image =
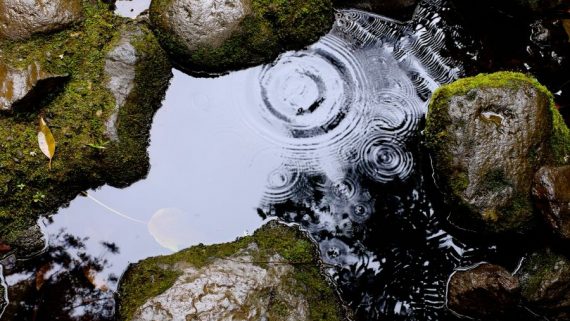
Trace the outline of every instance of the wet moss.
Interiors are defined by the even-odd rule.
[[[279,53],[288,50],[297,50],[315,42],[331,28],[334,18],[331,0],[250,0],[251,13],[244,17],[232,34],[219,45],[202,44],[190,52],[181,41],[176,38],[169,29],[168,24],[164,19],[172,0],[154,0],[150,8],[150,15],[154,26],[153,30],[177,67],[191,74],[210,73],[222,73],[268,62],[277,57]]]
[[[319,267],[317,250],[300,230],[275,223],[270,223],[257,231],[251,236],[240,238],[234,242],[207,246],[199,245],[186,249],[171,255],[149,258],[130,266],[121,279],[119,289],[119,319],[127,321],[132,319],[133,315],[147,300],[160,294],[172,286],[181,273],[176,267],[181,263],[188,264],[198,268],[208,265],[218,259],[228,257],[245,248],[252,243],[256,243],[259,249],[254,258],[254,264],[265,267],[272,256],[277,253],[294,267],[293,278],[285,285],[290,291],[306,298],[309,305],[310,320],[344,320],[341,306],[337,297],[331,286],[323,276]],[[277,301],[271,303],[269,313],[276,316],[282,315],[287,308],[287,302],[281,302]],[[256,295],[271,295],[261,292]]]
[[[428,114],[426,118],[426,126],[425,131],[428,145],[438,151],[444,142],[439,138],[445,138],[445,129],[451,122],[447,109],[450,99],[455,96],[467,95],[467,97],[472,96],[471,101],[476,94],[474,89],[479,88],[517,88],[524,84],[530,84],[547,97],[549,101],[552,118],[552,129],[550,141],[551,156],[547,163],[554,165],[562,165],[570,163],[570,132],[563,119],[556,107],[552,93],[534,78],[521,73],[513,72],[498,72],[490,74],[482,74],[472,77],[460,79],[448,85],[442,86],[435,91],[431,99]]]
[[[83,22],[63,31],[48,35],[35,36],[24,42],[1,42],[0,47],[0,61],[16,68],[24,68],[37,61],[48,74],[69,74],[69,79],[60,92],[51,94],[36,103],[33,109],[17,110],[10,114],[0,114],[0,234],[0,240],[9,244],[26,235],[21,233],[41,215],[52,213],[75,197],[81,191],[99,186],[107,182],[124,185],[141,177],[148,166],[145,158],[150,118],[162,98],[158,87],[165,88],[170,74],[168,62],[163,58],[159,58],[161,52],[156,40],[145,38],[140,48],[151,55],[154,63],[148,62],[139,69],[137,87],[128,104],[121,110],[119,130],[120,142],[115,144],[107,143],[105,122],[114,111],[115,99],[106,87],[107,76],[104,71],[106,54],[120,38],[120,30],[131,22],[127,19],[116,16],[105,2],[85,0],[83,4]],[[40,115],[45,118],[56,140],[56,151],[50,171],[46,158],[39,149],[37,139],[38,124]],[[148,30],[145,37],[154,37]],[[92,147],[104,145],[105,149]]]

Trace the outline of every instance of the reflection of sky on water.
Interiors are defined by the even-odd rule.
[[[117,8],[116,11],[119,14],[126,17],[134,18],[144,10],[148,8],[150,4],[151,0],[119,0],[115,3]]]
[[[245,233],[253,231],[263,223],[255,213],[270,171],[280,165],[279,155],[264,152],[269,146],[263,139],[252,133],[239,119],[238,106],[244,103],[248,75],[255,75],[258,70],[254,69],[215,79],[195,79],[176,71],[162,108],[156,114],[151,133],[151,144],[150,148],[151,170],[147,178],[125,189],[119,190],[108,186],[88,193],[94,198],[115,210],[143,222],[149,222],[155,213],[171,212],[177,218],[168,231],[177,237],[181,248],[200,243],[208,244],[231,241]],[[101,241],[114,241],[122,254],[113,258],[113,272],[120,274],[127,264],[152,255],[165,254],[170,252],[158,244],[149,233],[147,226],[118,216],[86,197],[79,197],[53,217],[54,222],[47,227],[50,234],[63,228],[70,234],[91,237],[87,244],[96,248]],[[263,166],[250,166],[258,153],[263,155]]]

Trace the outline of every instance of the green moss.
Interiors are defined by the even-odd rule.
[[[530,255],[523,264],[519,275],[522,293],[523,297],[530,301],[534,301],[534,298],[540,297],[544,290],[542,285],[545,283],[547,284],[553,280],[568,280],[570,277],[570,264],[564,256],[554,253],[549,248],[547,250]]]
[[[120,320],[131,320],[135,311],[149,299],[158,295],[170,287],[181,273],[174,267],[181,263],[189,264],[197,268],[207,265],[218,259],[230,256],[252,243],[257,243],[259,250],[254,258],[254,264],[265,267],[272,256],[277,253],[294,266],[293,280],[284,285],[291,291],[306,298],[309,304],[310,320],[342,320],[342,314],[339,302],[331,286],[322,275],[318,263],[318,256],[315,246],[298,230],[278,224],[270,223],[257,231],[251,236],[238,239],[234,242],[207,246],[201,245],[195,246],[171,255],[150,258],[130,266],[121,280],[119,290],[119,308]],[[280,302],[278,297],[270,306],[270,313],[277,316],[282,315],[287,308],[287,302]],[[269,295],[269,293],[258,293],[258,295]]]
[[[156,65],[149,62],[137,68],[154,71],[144,76],[137,73],[137,86],[125,108],[121,110],[119,130],[120,144],[105,144],[106,150],[91,147],[107,142],[105,122],[115,109],[115,99],[106,87],[107,76],[104,71],[105,59],[107,53],[119,39],[121,30],[131,22],[127,19],[116,16],[103,1],[84,0],[83,5],[83,22],[59,33],[37,36],[25,42],[4,42],[0,44],[0,62],[18,68],[26,68],[37,61],[46,72],[53,74],[69,74],[69,80],[60,92],[54,94],[37,103],[34,109],[17,111],[10,114],[0,114],[0,240],[9,244],[21,236],[22,229],[36,221],[39,215],[52,213],[75,197],[78,192],[99,186],[107,182],[123,185],[143,176],[147,166],[146,150],[150,118],[162,98],[158,89],[166,86],[165,73],[169,62],[159,57],[162,52],[149,30],[145,34],[144,45],[139,46],[151,55]],[[40,115],[45,118],[56,140],[56,151],[50,171],[47,160],[39,149],[37,139],[38,124]],[[123,169],[133,169],[133,173]],[[36,195],[46,195],[40,199]]]
[[[190,73],[220,73],[268,62],[276,57],[280,53],[287,50],[297,50],[315,42],[331,28],[334,18],[331,0],[251,0],[251,13],[244,18],[228,38],[220,45],[201,44],[191,52],[187,51],[184,44],[173,35],[166,20],[166,13],[172,0],[158,0],[151,3],[150,14],[154,27],[154,31],[165,49],[169,52],[178,67]]]

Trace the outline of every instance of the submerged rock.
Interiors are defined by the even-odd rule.
[[[464,271],[459,271],[453,274],[449,283],[447,304],[449,308],[457,313],[474,318],[484,318],[505,316],[516,307],[520,299],[520,289],[518,279],[512,276],[507,270],[500,266],[484,263],[472,269]]]
[[[537,205],[546,221],[553,230],[560,236],[566,239],[570,239],[570,166],[564,166],[560,167],[543,167],[537,172],[534,179],[533,194]]]
[[[291,1],[233,0],[153,0],[150,7],[150,18],[155,33],[177,67],[188,73],[221,73],[269,62],[283,51],[302,48],[316,41],[332,27],[334,15],[330,0],[295,0]]]
[[[29,66],[41,66],[41,72],[33,71],[38,74],[70,76],[60,92],[50,92],[34,101],[34,108],[11,113],[0,114],[0,183],[3,187],[0,191],[0,242],[11,246],[12,251],[25,256],[19,242],[29,236],[28,228],[36,224],[38,216],[51,214],[77,196],[79,192],[105,184],[125,186],[144,177],[149,169],[147,150],[150,126],[155,111],[160,105],[172,74],[169,60],[150,30],[144,23],[116,16],[103,1],[85,1],[83,5],[83,21],[59,32],[19,42],[1,42],[2,62],[18,70],[28,70]],[[54,136],[57,145],[51,168],[47,166],[46,159],[38,147],[37,134],[40,115],[44,117]],[[8,96],[5,91],[1,99],[7,100]]]
[[[9,111],[21,107],[25,107],[37,103],[43,98],[53,91],[62,86],[68,78],[68,75],[57,75],[49,74],[37,61],[21,70],[13,68],[5,64],[0,63],[0,110]]]
[[[533,312],[546,316],[550,321],[561,321],[570,320],[570,262],[566,257],[554,253],[550,250],[531,254],[524,262],[520,271],[517,275],[520,281],[522,291],[522,295],[526,303]]]
[[[120,282],[119,291],[119,306],[120,320],[138,321],[181,320],[281,320],[299,321],[306,320],[343,320],[342,307],[333,290],[321,274],[315,247],[299,230],[272,222],[257,231],[252,236],[241,238],[232,243],[207,246],[199,245],[168,256],[150,258],[130,266]]]
[[[450,204],[455,207],[450,216],[451,223],[465,229],[492,232],[509,231],[522,233],[532,227],[534,218],[531,195],[531,189],[534,173],[544,164],[563,164],[568,162],[570,153],[570,134],[560,115],[554,106],[551,94],[535,80],[518,73],[502,72],[462,79],[450,85],[442,87],[434,93],[426,120],[426,135],[428,146],[432,152],[440,186],[446,195]]]
[[[345,0],[334,0],[333,2],[336,7],[345,8],[354,8],[367,11],[372,12],[391,17],[398,18],[405,20],[409,19],[412,15],[415,8],[419,1],[417,0]]]
[[[30,38],[33,34],[40,33],[47,33],[61,30],[74,23],[79,22],[82,18],[82,9],[81,0],[4,0],[0,2],[0,39],[19,40]]]

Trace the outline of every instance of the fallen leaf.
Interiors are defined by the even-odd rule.
[[[42,117],[40,117],[40,129],[38,133],[38,142],[40,149],[49,160],[49,169],[51,169],[52,158],[53,158],[55,151],[56,143],[51,131]]]
[[[567,35],[568,33],[569,40],[570,42],[570,19],[564,19],[563,22],[564,30],[565,28]]]

